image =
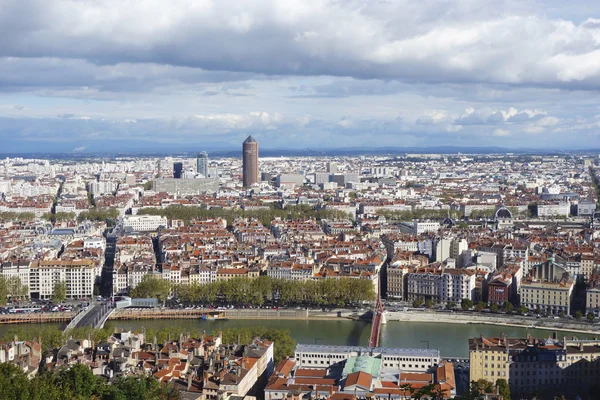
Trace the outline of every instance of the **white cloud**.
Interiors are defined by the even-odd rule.
[[[234,114],[230,113],[222,114],[200,114],[194,115],[194,119],[204,125],[227,130],[242,129],[247,129],[252,127],[273,128],[282,122],[283,116],[277,113],[272,114],[265,112],[251,112],[247,114]]]
[[[105,64],[134,63],[151,63],[203,68],[209,70],[243,71],[266,74],[331,75],[425,81],[461,81],[562,86],[569,83],[600,87],[600,29],[596,20],[591,18],[579,23],[544,16],[544,10],[526,9],[515,1],[425,1],[369,2],[314,0],[300,3],[269,0],[255,2],[179,0],[148,6],[147,2],[111,0],[82,1],[7,0],[0,18],[0,34],[11,39],[0,43],[0,53],[8,57],[51,57],[88,60]]]

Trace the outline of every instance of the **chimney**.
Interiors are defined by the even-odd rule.
[[[192,374],[190,373],[188,374],[187,391],[189,392],[191,388],[192,384]]]
[[[207,371],[204,371],[203,374],[203,385],[206,386],[208,382],[209,375]]]
[[[584,345],[582,341],[580,341],[579,344],[579,351],[582,352],[584,351]]]

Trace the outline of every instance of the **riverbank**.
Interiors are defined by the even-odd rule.
[[[68,312],[58,312],[36,313],[27,313],[21,314],[17,313],[13,314],[0,314],[0,324],[34,324],[58,322],[69,322],[77,315],[77,311],[72,311]]]
[[[320,321],[343,320],[363,320],[370,321],[368,312],[357,312],[353,310],[337,309],[325,312],[319,309],[308,310],[304,309],[230,309],[224,310],[152,308],[148,309],[115,309],[108,320],[167,320],[200,319],[208,313],[219,313],[219,319],[228,320],[309,320]],[[440,324],[473,324],[535,329],[600,335],[600,324],[594,324],[584,321],[528,317],[512,314],[492,314],[457,311],[453,312],[443,311],[424,310],[420,311],[393,312],[386,311],[386,321],[435,323]],[[34,324],[54,322],[68,322],[75,317],[76,312],[61,312],[55,313],[0,314],[0,324]]]
[[[473,313],[422,311],[410,311],[406,312],[386,312],[386,317],[388,321],[412,322],[466,324],[475,324],[537,329],[555,331],[565,331],[576,333],[592,334],[597,333],[600,335],[600,325],[592,324],[588,322],[570,320],[527,317],[518,315],[498,314],[481,314]]]
[[[151,319],[155,320],[166,319],[200,319],[207,314],[217,314],[216,318],[208,318],[211,319],[217,319],[254,320],[258,319],[265,320],[271,319],[278,320],[318,320],[345,319],[358,319],[358,315],[348,310],[328,312],[324,312],[320,310],[308,310],[304,309],[298,310],[283,309],[279,310],[265,309],[242,309],[216,310],[193,309],[187,310],[154,308],[150,309],[117,309],[110,315],[109,320],[136,320]]]

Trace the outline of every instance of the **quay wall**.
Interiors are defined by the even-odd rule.
[[[180,310],[156,308],[150,308],[142,310],[136,309],[115,309],[108,319],[113,320],[152,319],[196,319],[201,318],[203,314],[217,312],[221,313],[221,317],[225,319],[321,319],[344,318],[350,318],[352,313],[350,311],[328,312],[323,312],[319,310],[294,310],[284,309],[280,310],[258,309],[248,309],[212,310],[195,309],[189,310]]]
[[[33,323],[31,324],[54,322],[69,322],[77,315],[77,311],[69,311],[71,312],[38,313],[16,314],[0,314],[0,324],[22,324]]]
[[[439,323],[466,324],[485,324],[501,326],[528,327],[539,329],[566,331],[585,333],[593,333],[598,332],[600,337],[600,325],[596,324],[591,324],[585,321],[567,320],[562,319],[558,320],[545,318],[526,317],[517,315],[464,313],[457,312],[453,313],[428,311],[417,312],[411,311],[406,312],[386,312],[387,321],[416,322]]]

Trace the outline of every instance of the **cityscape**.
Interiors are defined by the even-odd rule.
[[[600,135],[600,2],[547,0],[347,1],[202,0],[148,1],[4,0],[0,14],[0,114],[0,400],[600,400]]]
[[[514,399],[573,393],[587,394],[596,387],[600,341],[595,339],[600,315],[600,257],[596,254],[600,169],[597,155],[447,154],[406,154],[382,156],[260,157],[260,142],[251,135],[242,142],[239,158],[212,158],[209,151],[199,151],[196,157],[140,157],[64,159],[6,158],[0,162],[1,292],[8,302],[0,317],[6,340],[0,360],[17,364],[27,373],[83,364],[100,377],[149,376],[186,397],[213,399],[240,396],[266,398],[415,398],[503,398],[509,389]],[[426,326],[434,335],[401,348],[394,329],[421,329]],[[474,328],[478,333],[448,341],[436,325],[446,330]],[[46,348],[43,325],[62,333],[55,349]],[[303,321],[342,329],[311,334],[296,324]],[[509,337],[502,331],[486,336],[490,324],[514,330],[521,336]],[[341,322],[353,325],[358,334],[344,333]],[[247,336],[261,326],[262,337]],[[275,338],[280,336],[287,346],[280,348]],[[242,344],[232,332],[248,337]],[[219,356],[230,364],[218,363]]]

